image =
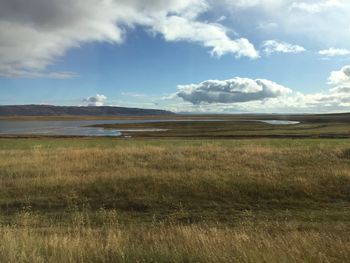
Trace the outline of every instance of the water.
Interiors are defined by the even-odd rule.
[[[138,129],[106,129],[99,127],[86,127],[89,126],[107,124],[117,124],[140,123],[168,122],[177,121],[196,121],[194,120],[98,120],[64,121],[0,121],[0,135],[45,135],[68,136],[121,136],[123,132],[136,132],[153,131],[151,132],[166,131],[163,129],[144,129],[146,128]],[[219,121],[218,120],[211,120],[204,120],[207,121]]]
[[[0,121],[0,135],[46,135],[79,136],[121,136],[123,131],[162,131],[159,129],[138,129],[128,130],[106,129],[99,127],[86,127],[91,125],[108,124],[133,123],[140,123],[151,122],[153,121],[141,120],[92,120],[90,121]]]
[[[205,120],[92,120],[70,121],[0,121],[0,135],[45,135],[68,136],[121,136],[123,132],[136,132],[151,131],[153,132],[166,131],[163,129],[106,129],[99,127],[86,127],[88,126],[106,124],[138,123],[170,122],[187,121],[222,121],[224,120],[212,119],[207,119]],[[268,120],[262,120],[262,122],[274,125],[279,125],[296,124],[299,122],[290,121]]]
[[[297,121],[279,120],[262,120],[261,122],[273,125],[293,125],[301,123]]]

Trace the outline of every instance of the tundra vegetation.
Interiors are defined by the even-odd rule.
[[[350,262],[350,141],[346,139],[278,139],[231,140],[152,139],[78,138],[2,138],[0,144],[0,262],[269,262]]]

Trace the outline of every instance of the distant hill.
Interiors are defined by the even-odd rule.
[[[169,111],[152,109],[128,108],[122,107],[100,106],[101,107],[93,106],[63,106],[41,105],[11,105],[7,106],[0,106],[0,116],[137,116],[160,115],[174,115],[174,113]]]

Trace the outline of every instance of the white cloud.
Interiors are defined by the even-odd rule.
[[[331,57],[338,56],[343,56],[350,55],[350,50],[346,49],[328,48],[330,49],[320,50],[318,53],[323,56]]]
[[[228,18],[226,16],[222,16],[220,17],[215,21],[219,22],[222,22],[226,20]]]
[[[230,13],[225,15],[230,18],[233,24],[238,24],[235,29],[241,29],[240,33],[251,32],[254,27],[253,34],[261,39],[268,35],[270,39],[293,39],[304,45],[308,44],[309,47],[319,48],[320,45],[327,46],[343,46],[350,49],[349,19],[350,15],[350,1],[346,0],[250,0],[223,0],[214,2],[221,6],[221,11]],[[274,25],[273,30],[269,27],[264,25]],[[245,26],[239,27],[240,23]]]
[[[290,94],[289,98],[276,98],[281,100],[276,103],[286,108],[297,109],[305,111],[318,112],[341,111],[349,111],[350,103],[350,64],[337,71],[331,72],[328,83],[333,86],[331,87],[328,92],[323,92],[308,94],[296,93],[294,92]],[[285,102],[289,100],[289,105]],[[272,101],[269,101],[268,104],[271,104]]]
[[[105,102],[107,99],[107,97],[103,95],[99,94],[98,94],[95,96],[89,97],[85,99],[83,99],[83,102],[87,103],[88,106],[103,106]]]
[[[202,43],[205,47],[211,48],[211,53],[216,56],[221,56],[228,53],[234,54],[238,57],[244,56],[252,58],[257,58],[258,54],[253,45],[248,40],[243,38],[232,40],[228,37],[226,28],[218,24],[211,24],[194,21],[178,16],[172,16],[159,23],[155,23],[153,26],[154,31],[162,34],[167,41],[178,41],[182,40],[186,41]]]
[[[34,73],[40,75],[48,65],[55,63],[57,59],[63,56],[68,49],[79,46],[84,43],[96,41],[115,43],[122,43],[126,37],[126,33],[129,27],[141,26],[163,36],[166,41],[183,41],[196,42],[210,49],[212,53],[218,56],[226,54],[232,54],[237,57],[244,56],[252,58],[257,58],[258,54],[253,45],[245,38],[232,39],[228,35],[228,29],[220,24],[201,21],[198,17],[210,9],[206,0],[171,0],[167,1],[157,0],[67,0],[33,0],[29,1],[18,0],[0,1],[0,66],[0,72],[1,76],[18,75],[22,72]],[[27,73],[21,76],[27,77]]]
[[[76,73],[72,72],[51,72],[36,70],[30,70],[13,68],[13,67],[0,66],[0,76],[10,78],[40,78],[61,79],[67,79],[76,77],[80,76]]]
[[[255,27],[258,29],[266,31],[269,31],[278,29],[278,27],[279,27],[277,23],[272,22],[262,21],[263,22],[258,22],[258,25]]]
[[[341,85],[350,84],[350,65],[346,65],[348,66],[345,66],[341,69],[337,71],[332,71],[328,80],[329,82],[327,83],[334,85]]]
[[[139,93],[131,92],[121,92],[122,97],[123,96],[134,97],[148,97],[146,96],[148,95]]]
[[[290,93],[291,90],[268,80],[262,79],[253,80],[246,78],[239,78],[237,77],[232,79],[220,81],[221,80],[208,80],[198,84],[182,85],[178,86],[178,90],[177,96],[181,98],[185,101],[191,102],[192,104],[213,103],[234,103],[261,100],[278,97]]]
[[[262,45],[263,51],[268,55],[270,55],[274,53],[291,53],[295,54],[303,52],[304,52],[307,50],[303,47],[298,45],[294,45],[289,43],[283,42],[279,42],[275,40],[266,40],[268,41],[264,41]]]
[[[318,13],[326,11],[330,8],[335,7],[343,7],[342,1],[340,0],[322,0],[324,1],[310,2],[293,2],[290,7],[292,9],[294,9],[310,13]]]
[[[258,6],[260,7],[269,6],[272,8],[276,6],[282,5],[281,4],[282,0],[238,0],[234,1],[230,0],[224,0],[223,2],[227,5],[236,6],[234,7],[243,8],[250,8]]]
[[[331,92],[334,94],[350,94],[350,84],[349,86],[345,86],[339,85],[341,86],[336,86],[336,87],[331,89]]]
[[[350,65],[346,65],[339,70],[337,71],[332,71],[328,80],[330,85],[333,85],[333,88],[331,88],[329,94],[324,94],[321,100],[322,103],[326,103],[334,107],[346,107],[350,107]]]
[[[330,112],[349,111],[350,103],[350,64],[337,71],[331,72],[328,83],[333,86],[326,92],[313,93],[307,94],[298,92],[268,80],[254,80],[246,78],[237,78],[221,81],[215,80],[211,80],[196,84],[178,86],[178,92],[171,96],[166,97],[167,102],[164,106],[173,111],[194,112],[238,112],[283,113],[311,113]],[[182,102],[177,100],[182,98]]]

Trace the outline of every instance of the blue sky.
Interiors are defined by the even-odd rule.
[[[13,0],[14,4],[0,3],[0,50],[0,104],[104,105],[166,109],[182,112],[321,112],[350,111],[350,23],[348,19],[350,12],[350,3],[341,0],[307,1],[246,0],[234,1],[189,0],[153,1],[92,0],[56,1],[31,0],[29,7],[19,0]]]

